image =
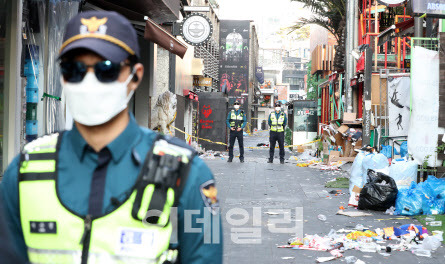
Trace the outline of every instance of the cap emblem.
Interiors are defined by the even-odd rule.
[[[107,26],[104,24],[107,22],[108,18],[106,17],[99,19],[95,16],[92,17],[88,19],[84,18],[81,18],[81,22],[82,24],[80,27],[80,34],[97,33],[106,35]]]

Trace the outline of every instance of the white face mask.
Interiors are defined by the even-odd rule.
[[[278,113],[281,109],[281,107],[275,107],[275,109]]]
[[[103,124],[107,122],[127,108],[127,105],[133,94],[133,89],[127,96],[127,86],[134,74],[132,72],[125,82],[120,82],[117,80],[110,83],[103,83],[98,80],[94,73],[88,72],[82,81],[78,83],[65,82],[62,77],[61,81],[67,104],[74,120],[86,126],[94,126]]]
[[[240,107],[240,105],[234,105],[235,110],[238,110]]]

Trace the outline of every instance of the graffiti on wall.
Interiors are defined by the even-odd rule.
[[[209,119],[210,115],[212,114],[212,110],[210,105],[203,105],[202,110],[201,109],[202,116],[206,119],[200,119],[201,130],[202,129],[211,129],[213,128],[212,123],[213,125],[213,120]]]

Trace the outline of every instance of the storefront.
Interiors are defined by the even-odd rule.
[[[310,100],[297,100],[290,102],[291,106],[288,111],[289,119],[289,126],[292,130],[292,144],[295,145],[304,144],[312,141],[316,138],[317,134],[318,127],[317,106],[317,102]]]
[[[129,105],[129,109],[133,112],[140,125],[149,127],[151,107],[149,98],[153,95],[156,80],[154,76],[163,73],[163,69],[158,69],[156,63],[157,55],[156,51],[166,47],[174,59],[177,55],[183,59],[187,47],[158,24],[170,21],[178,21],[180,13],[180,5],[178,0],[134,1],[130,3],[113,0],[106,1],[102,0],[55,0],[47,1],[25,0],[12,1],[8,0],[0,0],[0,176],[13,157],[19,153],[24,144],[40,136],[71,128],[73,122],[68,109],[66,110],[60,82],[60,72],[57,60],[59,49],[62,43],[64,29],[67,22],[80,11],[95,10],[111,10],[119,12],[131,20],[140,38],[141,54],[141,61],[145,67],[144,77],[141,85]],[[177,95],[182,96],[182,84],[179,80],[179,87],[172,86]],[[192,87],[191,74],[189,79],[183,77],[179,79],[188,81],[190,89]],[[192,49],[190,57],[194,58]],[[175,46],[172,50],[171,43]]]

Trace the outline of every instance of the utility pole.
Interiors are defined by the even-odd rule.
[[[367,47],[365,50],[365,74],[363,98],[363,107],[364,111],[363,120],[363,135],[362,133],[363,141],[363,146],[370,145],[371,133],[371,90],[372,62],[373,52],[371,47]]]
[[[419,37],[423,37],[423,17],[416,15],[414,18],[414,37],[419,38]]]
[[[355,33],[356,13],[357,0],[347,0],[346,21],[346,45],[345,49],[346,69],[345,67],[346,73],[345,77],[346,95],[346,111],[350,113],[353,110],[352,105],[352,89],[350,85],[350,81],[353,76],[355,72],[354,67],[354,59],[350,52],[354,49],[354,43],[355,43],[354,39],[356,35]]]

